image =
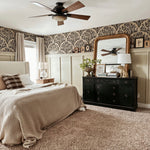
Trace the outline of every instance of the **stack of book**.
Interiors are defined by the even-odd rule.
[[[118,72],[112,73],[111,72],[106,75],[109,77],[115,78],[119,77],[119,73]]]
[[[107,75],[107,73],[98,73],[98,75],[96,76],[101,77],[106,77]]]

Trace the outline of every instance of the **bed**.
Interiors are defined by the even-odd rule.
[[[84,104],[83,104],[80,96],[77,91],[76,87],[70,85],[64,84],[53,83],[43,84],[44,85],[34,84],[26,85],[25,87],[17,89],[7,90],[0,90],[0,139],[3,144],[10,145],[23,144],[23,147],[28,148],[33,145],[37,142],[37,140],[41,139],[43,134],[47,128],[52,126],[64,119],[77,110],[84,110]],[[4,62],[0,61],[0,74],[8,74],[6,73],[13,74],[15,73],[20,74],[25,74],[29,73],[29,64],[26,62]]]

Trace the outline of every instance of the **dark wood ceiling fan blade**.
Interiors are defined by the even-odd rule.
[[[44,15],[32,16],[28,18],[35,18],[48,16],[53,16],[53,14],[46,14]]]
[[[83,7],[85,7],[85,5],[79,1],[76,2],[66,8],[61,11],[64,12],[69,12],[79,9]]]
[[[90,16],[84,15],[73,14],[69,14],[66,16],[73,18],[80,19],[87,20],[91,17]]]
[[[57,21],[57,25],[60,26],[60,25],[64,25],[64,21]]]
[[[123,48],[120,48],[116,49],[116,51],[118,51],[122,49]]]
[[[107,52],[111,52],[108,50],[103,49],[100,51]]]
[[[109,53],[104,53],[106,54],[101,54],[101,56],[105,56],[111,54]]]
[[[49,7],[45,5],[35,1],[31,1],[31,3],[37,6],[45,8],[51,11],[52,9]]]

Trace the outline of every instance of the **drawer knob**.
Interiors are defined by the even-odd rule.
[[[114,85],[113,87],[114,91],[116,88]]]
[[[113,93],[113,96],[116,96],[116,93]]]
[[[116,101],[114,98],[113,100],[114,104]]]
[[[124,81],[125,84],[129,83],[127,82],[129,81]]]
[[[97,100],[98,101],[101,99],[98,97]]]
[[[127,99],[128,95],[127,94],[124,95]]]

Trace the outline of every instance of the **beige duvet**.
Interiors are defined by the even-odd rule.
[[[11,145],[23,143],[23,146],[27,148],[35,144],[37,140],[42,138],[42,136],[45,131],[46,127],[51,126],[68,116],[76,110],[83,105],[81,98],[78,93],[76,88],[72,86],[68,86],[64,85],[49,85],[46,87],[26,88],[9,91],[10,92],[6,91],[0,94],[0,139],[3,144]]]

